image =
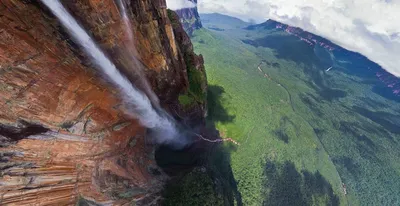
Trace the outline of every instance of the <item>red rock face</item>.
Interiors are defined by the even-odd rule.
[[[73,205],[78,201],[90,201],[120,205],[132,202],[143,203],[157,203],[159,193],[166,177],[154,161],[154,148],[146,139],[146,130],[135,120],[124,115],[121,108],[120,94],[97,73],[85,56],[74,44],[58,22],[44,6],[34,1],[1,0],[0,5],[0,189],[0,205],[48,204],[55,205]],[[175,37],[178,31],[174,30],[169,20],[162,0],[129,1],[128,9],[132,22],[138,56],[151,85],[160,99],[163,106],[178,105],[178,94],[187,91],[189,85],[184,58],[186,52],[195,57],[192,49],[181,50],[183,42],[187,45],[190,40]],[[134,83],[138,80],[133,76],[131,59],[126,55],[126,46],[127,37],[123,29],[118,7],[113,0],[64,1],[65,5],[91,34],[107,54],[115,63]],[[201,107],[197,115],[200,119],[204,117],[205,107]],[[202,67],[202,62],[197,62],[198,67]]]

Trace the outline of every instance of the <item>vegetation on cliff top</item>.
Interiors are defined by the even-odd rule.
[[[203,86],[207,80],[206,79],[205,73],[201,71],[196,69],[193,62],[190,61],[188,57],[185,56],[186,63],[187,67],[187,71],[189,84],[189,89],[185,94],[181,94],[178,99],[180,103],[181,104],[185,106],[189,106],[195,103],[198,103],[203,104],[206,100],[206,92],[208,92],[204,90]]]
[[[169,9],[167,9],[167,13],[168,17],[171,22],[173,26],[177,26],[180,25],[179,17],[177,16],[175,12]]]
[[[184,53],[184,58],[186,66],[189,84],[189,90],[184,94],[180,94],[178,99],[181,105],[186,106],[184,107],[189,107],[194,104],[197,103],[203,104],[206,100],[206,92],[203,86],[206,84],[206,75],[204,72],[197,69],[195,64],[193,61],[194,57],[193,54],[188,53]],[[168,9],[167,12],[170,20],[174,27],[180,25],[179,18],[174,11]]]

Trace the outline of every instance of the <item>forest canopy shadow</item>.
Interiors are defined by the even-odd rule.
[[[209,158],[208,167],[213,176],[215,181],[219,182],[217,189],[219,194],[222,194],[224,201],[224,205],[234,205],[241,206],[243,205],[242,200],[241,193],[239,192],[236,179],[234,177],[233,172],[231,166],[231,160],[230,155],[232,148],[221,145],[216,145],[213,151],[209,154]]]
[[[327,84],[325,77],[321,72],[321,68],[325,68],[332,65],[331,59],[326,50],[322,49],[319,52],[317,57],[317,55],[312,47],[293,36],[281,35],[268,35],[268,36],[254,40],[246,39],[248,40],[242,40],[243,43],[251,45],[255,47],[260,47],[258,46],[274,49],[277,58],[295,62],[298,65],[305,65],[301,67],[304,73],[309,77],[308,84],[317,91],[320,96],[325,100],[329,101],[333,101],[347,96],[347,92],[339,89],[335,89],[328,85]],[[326,62],[329,56],[329,64]],[[322,52],[325,55],[321,56]]]
[[[311,67],[314,63],[319,62],[318,58],[314,54],[313,48],[304,42],[301,41],[296,37],[284,34],[273,34],[275,35],[270,35],[260,38],[254,40],[248,39],[242,40],[243,43],[257,47],[262,47],[269,48],[275,50],[277,58],[295,62],[297,64],[303,64],[307,67]]]
[[[373,92],[378,95],[382,97],[393,101],[400,102],[400,96],[398,96],[393,93],[393,89],[386,86],[386,85],[376,83],[378,84],[376,85],[372,88],[372,92]]]
[[[374,112],[364,108],[356,106],[353,106],[352,108],[354,112],[355,112],[365,117],[378,124],[384,128],[388,131],[396,134],[400,134],[400,125],[397,123],[400,122],[400,118],[396,115],[385,112],[379,111]]]
[[[284,163],[275,163],[268,160],[264,169],[264,180],[263,182],[265,198],[262,204],[266,206],[269,205],[301,206],[312,205],[339,205],[339,198],[333,192],[332,186],[330,184],[318,171],[314,173],[303,170],[301,173],[296,170],[295,165],[291,162],[287,161]]]
[[[235,116],[233,115],[228,114],[228,112],[225,108],[224,109],[222,96],[225,92],[224,88],[220,86],[214,85],[209,85],[208,88],[208,94],[207,98],[208,102],[208,120],[209,120],[215,123],[216,122],[221,122],[225,123],[228,122],[232,122],[235,118]]]
[[[198,146],[205,148],[207,150],[199,154],[189,154],[189,156],[201,155],[202,163],[200,164],[190,172],[177,177],[168,183],[163,195],[164,201],[164,205],[178,206],[195,205],[243,205],[241,195],[238,190],[237,183],[232,172],[230,154],[233,149],[234,145],[227,145],[203,143],[202,145],[200,142]],[[220,138],[219,133],[215,128],[213,132],[209,129],[206,136]]]
[[[176,156],[167,155],[167,159],[172,158],[173,165],[182,166],[186,166],[176,162],[178,159],[189,160],[189,164],[196,162],[194,170],[181,174],[167,184],[167,188],[163,196],[164,200],[164,205],[172,205],[177,206],[182,205],[235,205],[242,206],[242,200],[241,195],[238,190],[237,183],[233,175],[231,164],[230,153],[237,149],[236,145],[230,144],[224,145],[200,141],[193,145],[193,147],[202,149],[202,152],[194,152],[190,154],[185,151],[178,154],[184,158],[177,158]],[[200,129],[203,136],[209,139],[221,139],[220,135],[215,126],[215,122],[230,122],[234,120],[235,116],[229,115],[227,110],[223,107],[223,95],[225,91],[223,87],[215,85],[208,85],[208,115],[206,128]],[[195,161],[192,159],[200,159]],[[205,169],[199,169],[200,167]]]
[[[294,122],[290,120],[287,116],[285,116],[281,118],[280,122],[279,126],[280,125],[278,129],[274,131],[275,136],[286,144],[288,144],[290,139],[291,139],[290,135],[289,135],[287,130],[291,129],[289,128],[291,127],[295,129],[296,135],[297,136],[299,135],[299,131]]]

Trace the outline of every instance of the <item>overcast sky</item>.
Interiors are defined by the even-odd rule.
[[[299,27],[305,30],[324,37],[347,49],[361,53],[393,74],[400,77],[400,34],[400,0],[198,0],[198,8],[200,13],[211,13],[215,12],[234,16],[242,19],[246,21],[252,19],[258,22],[263,22],[268,19],[273,19],[294,26]],[[186,0],[167,0],[168,6],[172,9],[195,6]]]

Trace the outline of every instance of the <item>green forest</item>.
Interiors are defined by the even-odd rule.
[[[175,198],[190,195],[184,188],[188,187],[199,192],[189,198],[201,205],[375,205],[392,205],[399,201],[400,183],[400,162],[399,139],[400,117],[399,102],[384,97],[373,91],[374,86],[379,82],[373,77],[366,77],[356,72],[367,66],[357,63],[355,59],[347,59],[319,46],[312,47],[292,35],[276,29],[266,28],[251,30],[242,29],[249,25],[237,19],[215,14],[202,15],[205,28],[195,31],[192,39],[196,52],[204,56],[208,82],[208,125],[216,126],[222,138],[232,138],[239,142],[239,146],[227,142],[213,154],[209,155],[206,174],[198,174],[198,178],[193,178],[194,173],[187,175],[188,179],[181,188],[175,188]],[[173,202],[169,205],[188,205],[184,203]],[[326,71],[329,66],[333,67],[330,71]],[[383,197],[375,195],[378,191]],[[207,188],[213,192],[206,192]]]

